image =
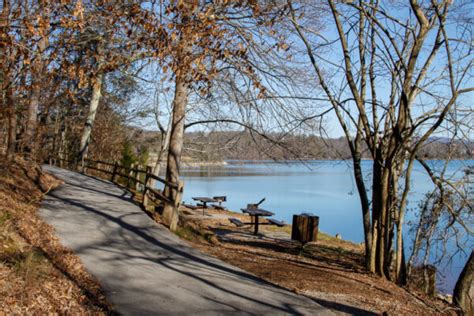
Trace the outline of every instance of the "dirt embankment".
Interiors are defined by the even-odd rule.
[[[45,193],[59,185],[59,181],[48,175],[44,174],[38,166],[32,163],[18,159],[13,163],[0,162],[0,314],[43,314],[47,313],[74,314],[106,314],[110,309],[98,283],[85,269],[79,258],[68,249],[61,246],[51,227],[44,223],[37,215],[37,210],[40,202]]]
[[[182,225],[176,234],[188,240],[197,248],[220,259],[250,272],[265,280],[293,291],[310,297],[319,303],[331,309],[337,314],[375,315],[379,314],[392,315],[456,315],[454,309],[444,301],[430,298],[423,294],[402,288],[391,282],[370,274],[364,269],[363,246],[320,233],[317,243],[310,243],[302,247],[300,243],[289,240],[291,226],[280,228],[273,226],[260,226],[261,236],[253,236],[249,227],[237,228],[228,221],[229,217],[235,217],[244,222],[249,222],[248,216],[225,211],[207,210],[203,216],[202,210],[182,209]]]

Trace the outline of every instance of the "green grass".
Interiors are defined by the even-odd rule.
[[[176,231],[175,229],[175,234],[179,237],[183,239],[191,241],[195,239],[196,235],[195,231],[188,226],[184,226],[186,227],[177,227]]]
[[[215,234],[209,231],[198,228],[188,225],[184,225],[184,227],[180,226],[176,229],[175,234],[179,237],[186,240],[190,241],[194,241],[199,240],[206,241],[211,243],[215,243]]]
[[[42,251],[34,249],[25,250],[16,242],[12,238],[2,240],[3,246],[2,244],[3,249],[0,253],[0,261],[7,266],[16,272],[16,274],[22,277],[27,281],[45,280],[51,272],[52,267]]]
[[[19,274],[24,276],[28,280],[42,280],[48,277],[51,272],[51,266],[48,261],[44,254],[40,251],[36,250],[31,250],[26,252],[25,252],[14,262],[13,267]]]
[[[0,215],[0,262],[12,269],[18,275],[29,281],[34,280],[42,280],[51,272],[51,266],[48,261],[43,252],[28,245],[22,242],[20,237],[15,233],[10,223],[11,214],[3,211]]]

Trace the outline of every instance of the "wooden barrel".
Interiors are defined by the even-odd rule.
[[[291,239],[299,241],[303,243],[303,244],[309,242],[313,241],[317,241],[318,230],[319,222],[319,218],[320,217],[308,214],[302,214],[298,215],[294,214],[293,217],[292,230],[292,234]]]

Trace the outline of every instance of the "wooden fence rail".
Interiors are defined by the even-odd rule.
[[[98,172],[109,176],[110,181],[127,189],[135,195],[141,192],[142,196],[141,203],[146,210],[150,205],[150,201],[157,207],[162,207],[166,204],[170,204],[174,206],[179,207],[181,200],[184,185],[182,181],[178,183],[173,183],[153,174],[151,167],[146,167],[146,169],[142,169],[138,166],[133,165],[129,167],[120,165],[116,162],[112,163],[99,160],[84,159],[83,165],[76,161],[68,160],[56,157],[49,159],[50,164],[57,165],[59,161],[61,166],[74,170],[80,170],[81,173],[88,173],[88,170],[94,170]],[[169,188],[175,189],[177,192],[175,201],[173,201],[163,193],[164,191],[149,185],[155,181],[157,181]]]

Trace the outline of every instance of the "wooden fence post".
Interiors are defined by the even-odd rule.
[[[87,172],[87,164],[84,158],[83,158],[81,162],[81,173],[82,173],[86,174]]]
[[[139,189],[139,188],[140,182],[139,184],[140,176],[140,172],[137,171],[140,169],[140,165],[137,165],[137,167],[135,173],[135,192],[138,193]]]
[[[149,166],[147,166],[146,169],[145,182],[144,180],[145,185],[144,186],[142,204],[145,209],[146,209],[148,205],[148,201],[147,188],[149,180],[149,176],[152,172],[152,168]]]
[[[99,169],[97,175],[100,176],[98,175],[102,176],[103,174],[102,168],[101,170],[102,164],[100,162],[96,162],[96,168]]]
[[[118,163],[116,162],[115,161],[112,174],[111,181],[112,182],[114,183],[115,182],[116,172],[117,174]]]
[[[133,170],[135,165],[136,164],[132,163],[129,170],[128,174],[127,183],[127,188],[131,189],[131,181],[133,177]]]
[[[182,195],[184,190],[184,181],[180,180],[179,179],[178,186],[175,202],[175,207],[178,208],[181,204]]]

